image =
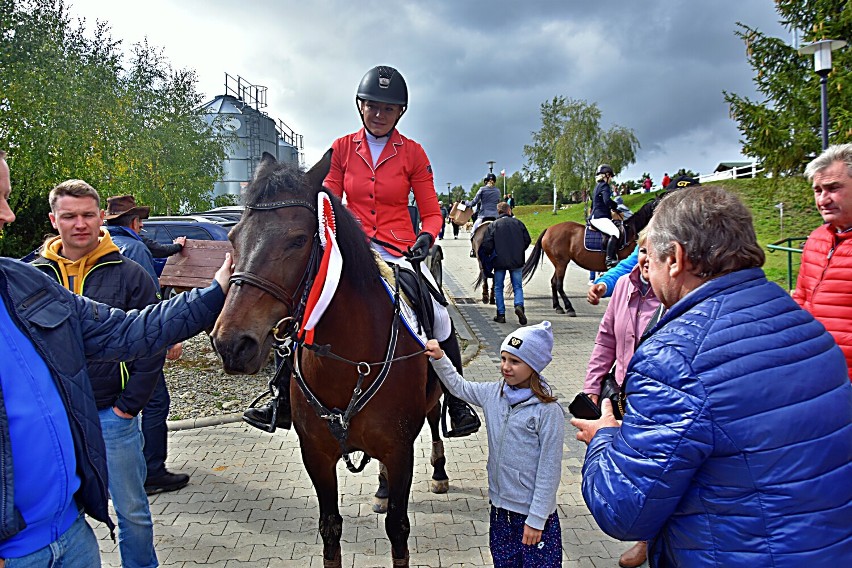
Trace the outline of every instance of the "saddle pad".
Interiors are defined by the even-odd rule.
[[[599,252],[602,251],[603,234],[599,231],[586,226],[584,237],[584,246],[586,250]]]
[[[400,302],[400,316],[403,324],[413,338],[418,341],[421,347],[425,347],[427,339],[420,326],[414,309],[406,302]],[[388,282],[386,278],[382,277],[382,282],[389,296],[391,303],[394,301],[394,287]],[[417,333],[419,328],[422,333]]]

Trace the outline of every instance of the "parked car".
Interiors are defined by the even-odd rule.
[[[142,234],[161,244],[171,244],[177,237],[184,236],[188,239],[201,240],[211,240],[224,241],[228,240],[229,226],[235,224],[229,221],[229,225],[202,220],[198,220],[192,217],[173,217],[163,218],[153,217],[143,221]],[[161,274],[167,258],[155,258],[154,262],[157,275]]]

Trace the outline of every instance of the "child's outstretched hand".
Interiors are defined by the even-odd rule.
[[[434,339],[427,340],[425,347],[425,353],[433,359],[437,360],[442,358],[444,354],[443,350],[441,349],[438,341]]]

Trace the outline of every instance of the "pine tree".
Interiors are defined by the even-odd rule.
[[[737,35],[744,40],[748,59],[756,74],[754,80],[757,90],[764,98],[760,103],[725,91],[725,98],[742,135],[743,153],[761,161],[766,169],[776,174],[800,174],[809,159],[821,151],[821,108],[819,78],[813,70],[813,57],[799,55],[796,47],[779,38],[771,37],[743,23],[738,23]],[[802,44],[825,39],[852,40],[852,2],[845,0],[776,0],[776,9],[784,26],[801,34]],[[833,70],[828,77],[829,129],[829,143],[844,143],[852,140],[852,49],[847,47],[833,53]]]

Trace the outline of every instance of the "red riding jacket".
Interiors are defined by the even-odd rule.
[[[827,223],[813,231],[805,243],[802,254],[801,265],[793,298],[800,306],[809,312],[820,322],[833,337],[844,353],[852,380],[852,231],[838,234]]]
[[[407,207],[409,192],[412,188],[420,212],[422,230],[436,237],[441,228],[443,221],[434,185],[432,169],[425,152],[419,144],[403,136],[394,128],[374,170],[364,128],[357,132],[334,140],[331,168],[323,184],[335,195],[345,199],[348,208],[360,222],[366,235],[391,244],[402,250],[409,248],[416,239]],[[399,256],[399,252],[388,250],[392,255]]]

